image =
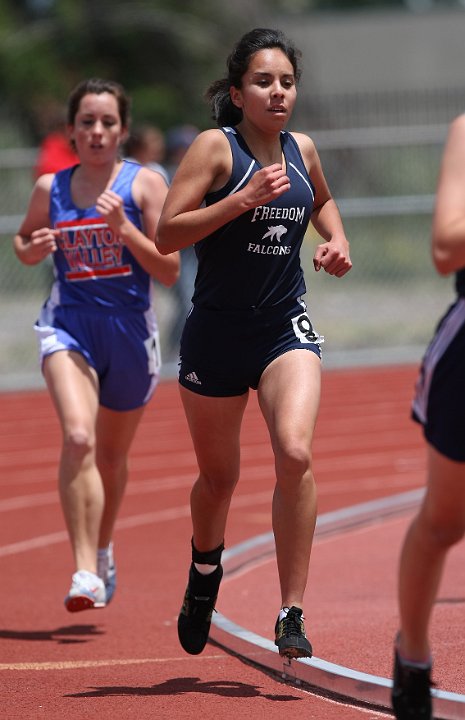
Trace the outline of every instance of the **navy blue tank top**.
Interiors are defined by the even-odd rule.
[[[455,275],[455,285],[456,291],[459,297],[465,297],[465,269],[460,269]]]
[[[300,261],[300,250],[313,208],[315,191],[304,164],[298,145],[290,133],[283,131],[280,136],[286,171],[291,183],[290,190],[268,204],[251,209],[195,244],[198,261],[198,268],[193,299],[194,305],[211,309],[236,310],[273,307],[280,303],[298,298],[306,292],[304,277]],[[232,127],[221,128],[230,143],[233,159],[231,176],[225,186],[218,191],[207,194],[204,202],[208,206],[241,189],[262,166],[254,157],[240,134]]]

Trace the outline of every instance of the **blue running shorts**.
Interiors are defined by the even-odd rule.
[[[424,355],[416,385],[415,395],[412,406],[412,418],[422,424],[425,438],[437,451],[454,461],[465,463],[465,298],[459,298],[449,309],[438,324],[435,334]]]
[[[161,364],[159,336],[155,316],[151,309],[143,312],[87,308],[57,306],[53,308],[45,305],[34,328],[38,341],[41,364],[46,356],[61,350],[70,350],[80,353],[96,372],[99,380],[99,400],[101,405],[113,410],[124,411],[135,409],[147,403],[153,393],[158,382]]]
[[[298,349],[309,350],[321,358],[320,345],[324,339],[315,332],[302,300],[293,301],[271,308],[234,311],[212,310],[193,306],[187,318],[181,339],[179,381],[181,385],[198,394],[215,397],[225,397],[243,395],[249,388],[257,389],[263,371],[277,357],[291,350]]]

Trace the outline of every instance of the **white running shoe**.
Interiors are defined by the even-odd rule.
[[[106,595],[105,586],[102,580],[95,574],[85,570],[79,570],[72,575],[72,584],[69,592],[64,601],[67,610],[71,612],[76,612],[88,609],[105,607],[106,603]]]
[[[97,561],[97,574],[104,582],[106,594],[106,605],[110,602],[116,589],[116,568],[113,553],[113,542],[110,542],[109,546],[105,550],[101,549],[98,550]]]

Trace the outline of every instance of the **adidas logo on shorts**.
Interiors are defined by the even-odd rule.
[[[201,382],[198,378],[195,372],[190,372],[185,376],[185,380],[189,381],[195,384],[201,384]]]

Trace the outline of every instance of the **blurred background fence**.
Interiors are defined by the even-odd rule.
[[[299,98],[299,113],[292,125],[293,129],[308,132],[315,140],[329,184],[339,205],[351,246],[353,269],[343,280],[313,272],[312,255],[319,238],[309,229],[302,254],[308,289],[307,300],[315,326],[325,336],[324,355],[326,367],[366,363],[418,362],[439,317],[453,298],[453,278],[439,278],[433,269],[430,256],[430,225],[440,160],[448,124],[465,106],[465,87],[377,93],[313,95]],[[11,147],[0,151],[0,389],[42,386],[42,380],[38,369],[33,324],[51,283],[51,263],[44,263],[35,267],[24,267],[14,257],[11,241],[25,211],[32,186],[32,170],[37,150]],[[156,308],[160,319],[166,376],[176,372],[176,350],[168,347],[169,328],[174,319],[170,291],[156,286]]]

